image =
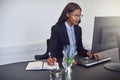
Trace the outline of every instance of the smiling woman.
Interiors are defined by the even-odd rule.
[[[92,54],[91,51],[88,50],[83,47],[82,38],[82,30],[80,26],[79,25],[80,21],[81,23],[81,18],[80,16],[82,12],[82,10],[80,6],[77,3],[71,2],[67,4],[63,10],[56,24],[52,26],[51,31],[50,43],[49,50],[51,52],[51,56],[53,57],[48,58],[48,64],[52,65],[53,64],[57,61],[54,61],[57,59],[59,62],[60,58],[64,58],[63,55],[64,57],[63,53],[64,55],[63,51],[65,46],[66,47],[69,46],[68,51],[70,52],[65,53],[68,55],[77,53],[78,55],[82,56],[95,57],[95,59],[99,59],[100,57],[101,56],[97,53]],[[68,59],[67,63],[69,61]],[[72,61],[73,63],[73,58]]]

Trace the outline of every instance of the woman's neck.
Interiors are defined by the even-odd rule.
[[[73,24],[69,21],[68,20],[66,21],[71,28],[73,25]]]

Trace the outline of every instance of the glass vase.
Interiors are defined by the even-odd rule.
[[[72,80],[71,76],[72,72],[71,66],[72,68],[73,62],[76,60],[74,58],[77,53],[76,51],[76,47],[74,50],[71,50],[71,46],[67,45],[65,47],[64,45],[63,55],[63,59],[62,64],[65,70],[65,80]]]
[[[72,80],[71,73],[72,75],[72,71],[71,67],[67,67],[65,70],[65,80]]]
[[[51,70],[50,73],[50,80],[62,80],[62,71],[60,70]]]

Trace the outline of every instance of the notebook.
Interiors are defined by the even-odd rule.
[[[111,59],[110,57],[101,57],[100,59],[96,60],[92,58],[86,57],[81,57],[77,56],[76,59],[76,60],[79,66],[80,65],[88,67],[98,64],[108,61],[112,60]]]
[[[57,62],[55,65],[51,66],[46,63],[48,62],[40,61],[32,61],[34,62],[29,62],[27,65],[26,70],[48,70],[59,69],[59,64]]]

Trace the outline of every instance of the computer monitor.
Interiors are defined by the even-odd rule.
[[[119,54],[120,56],[120,44],[119,46],[120,42],[120,16],[115,16],[111,17],[95,17],[94,26],[93,41],[92,46],[92,50],[91,50],[93,53],[100,52],[114,48],[117,48],[118,46],[119,52],[118,56]],[[109,63],[105,65],[105,68],[109,70],[118,71],[120,71],[120,63]]]

